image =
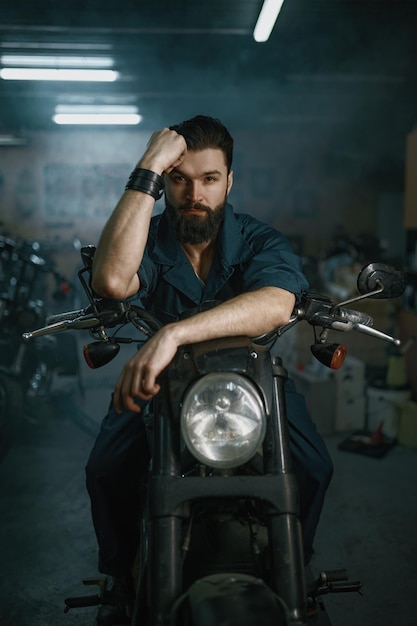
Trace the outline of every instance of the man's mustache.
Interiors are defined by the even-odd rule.
[[[211,209],[208,207],[200,203],[196,203],[190,202],[191,203],[186,203],[180,206],[179,209],[180,211],[191,210],[193,209],[203,211],[207,213],[211,213]]]

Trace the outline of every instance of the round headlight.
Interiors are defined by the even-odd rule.
[[[188,448],[195,458],[210,467],[229,468],[238,466],[248,461],[255,453],[261,444],[265,435],[266,423],[263,405],[258,391],[251,381],[243,376],[235,373],[212,373],[206,375],[193,384],[186,394],[181,413],[181,427],[183,437]]]

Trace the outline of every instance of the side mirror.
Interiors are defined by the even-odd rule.
[[[395,298],[401,296],[406,286],[406,277],[405,273],[390,266],[382,263],[370,263],[363,268],[358,275],[357,286],[359,293],[363,295],[370,294],[368,298],[380,299]]]

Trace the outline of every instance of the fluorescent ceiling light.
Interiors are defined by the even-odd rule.
[[[0,44],[0,48],[18,50],[22,49],[33,50],[63,50],[67,51],[81,50],[96,51],[101,50],[101,51],[114,49],[112,44],[95,43],[63,42],[40,42],[6,41],[2,41]]]
[[[7,80],[22,80],[61,81],[80,81],[103,82],[113,82],[117,80],[119,76],[118,72],[112,70],[62,69],[51,69],[21,68],[2,68],[0,71],[0,78]]]
[[[27,140],[26,138],[13,135],[0,135],[0,146],[22,146],[27,144]]]
[[[55,113],[58,114],[131,114],[138,114],[138,107],[134,105],[124,105],[112,104],[108,105],[94,104],[58,104],[55,108]]]
[[[56,113],[52,118],[55,123],[61,125],[135,125],[139,124],[143,117],[138,114],[109,114],[103,113],[95,114],[89,113],[91,114]]]
[[[57,69],[60,68],[109,68],[113,67],[114,62],[111,57],[89,56],[65,56],[43,55],[19,55],[5,54],[0,57],[0,63],[4,66],[33,67],[49,67]]]
[[[264,0],[264,2],[255,27],[253,35],[256,42],[263,42],[267,41],[271,33],[283,4],[284,0]]]

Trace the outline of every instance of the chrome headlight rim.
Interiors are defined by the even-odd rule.
[[[202,376],[191,384],[188,388],[181,406],[181,433],[186,446],[193,457],[206,466],[216,469],[231,469],[243,465],[256,455],[263,442],[266,432],[266,412],[260,391],[251,379],[244,374],[236,372],[210,372]],[[214,423],[218,424],[219,412],[221,421],[226,423],[220,429],[229,432],[228,436],[220,435],[213,430]],[[215,403],[204,403],[203,398],[212,395]],[[233,404],[239,407],[239,412],[226,410]]]

